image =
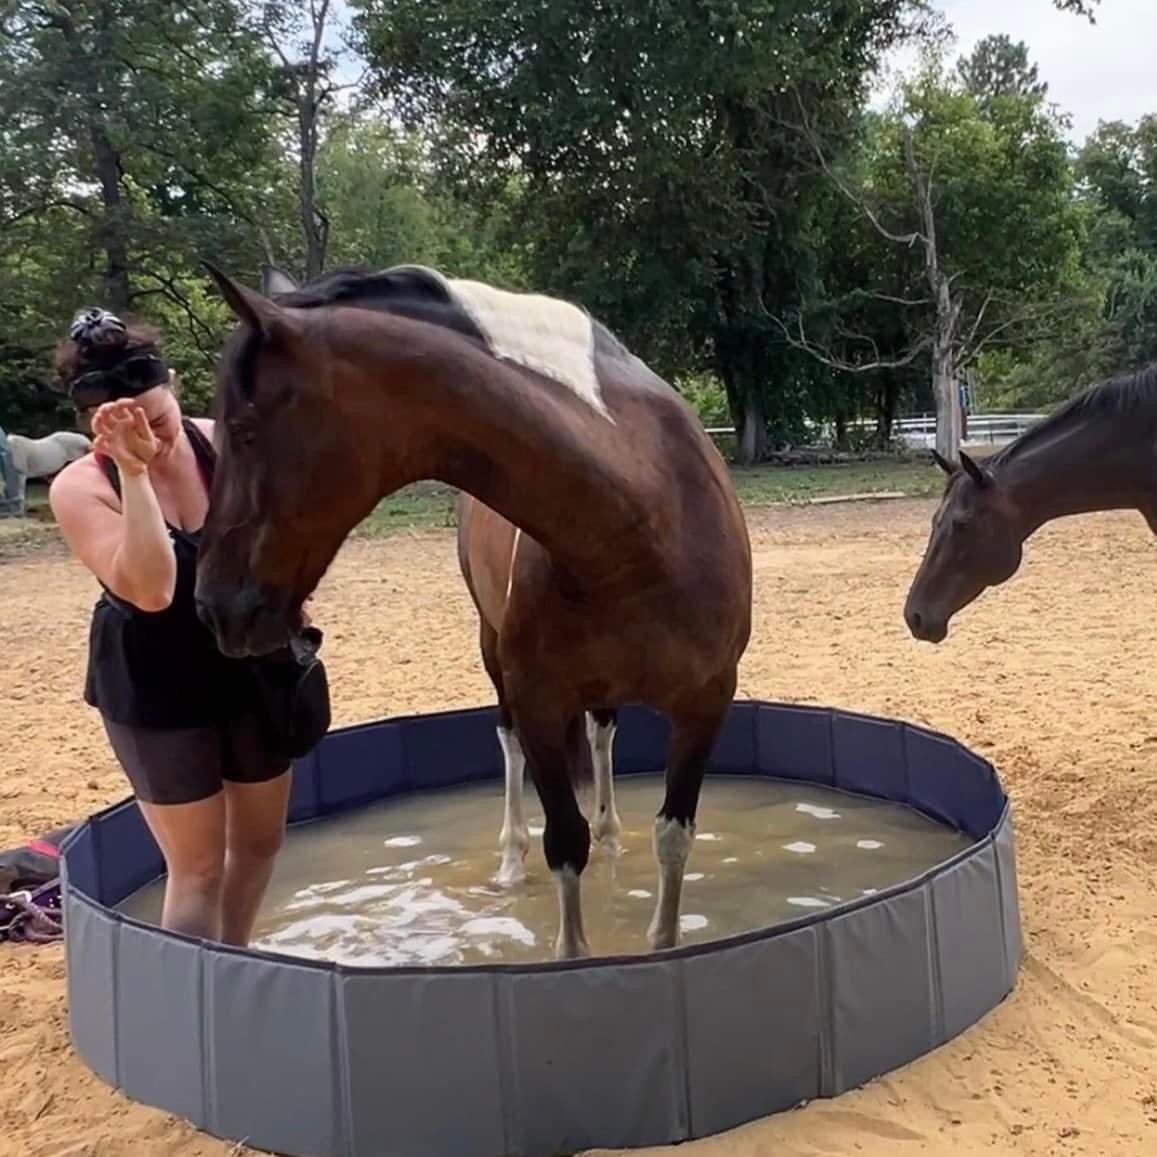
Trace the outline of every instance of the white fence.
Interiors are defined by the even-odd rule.
[[[1048,415],[1037,413],[982,413],[967,415],[966,436],[963,441],[964,446],[1000,446],[1010,443]],[[936,420],[934,412],[896,419],[893,424],[893,435],[911,449],[929,449],[934,446]],[[708,427],[706,433],[713,436],[734,435],[736,430],[732,426]],[[875,420],[862,419],[849,424],[854,428],[875,429]],[[816,432],[831,436],[831,428],[816,426]]]
[[[1047,415],[1034,413],[983,413],[967,415],[966,435],[963,441],[964,446],[983,445],[1000,446],[1010,443]],[[893,424],[894,435],[911,448],[931,449],[935,444],[936,414],[927,413],[898,419]],[[867,428],[875,425],[870,422],[858,423]]]

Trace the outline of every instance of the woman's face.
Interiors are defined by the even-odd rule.
[[[143,410],[154,435],[162,445],[161,454],[167,455],[176,443],[181,433],[181,416],[180,409],[172,389],[171,384],[154,387],[137,396],[133,401]]]

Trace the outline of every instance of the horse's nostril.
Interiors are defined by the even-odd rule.
[[[214,617],[211,606],[205,599],[199,597],[195,599],[195,606],[198,617],[203,624],[209,628],[213,628],[215,624]]]
[[[917,611],[912,611],[909,616],[910,624],[914,629],[919,630],[923,624],[923,619],[921,614]]]

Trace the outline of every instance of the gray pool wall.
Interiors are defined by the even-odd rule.
[[[163,873],[163,861],[132,799],[90,817],[65,844],[63,862],[70,1031],[75,1049],[96,1075],[134,1100],[172,1112],[219,1137],[294,1157],[547,1157],[594,1147],[636,1147],[699,1138],[816,1098],[835,1096],[924,1055],[978,1021],[1014,987],[1021,950],[1013,829],[1008,800],[991,765],[952,739],[905,723],[826,709],[737,701],[711,760],[711,775],[758,775],[800,780],[906,804],[972,837],[972,845],[953,859],[884,892],[759,931],[657,954],[526,965],[364,968],[233,949],[162,931],[116,911],[115,906]],[[312,821],[394,795],[502,777],[493,709],[484,708],[379,721],[336,730],[294,768],[290,822]],[[646,708],[623,710],[615,748],[616,770],[629,775],[663,766],[668,724]]]

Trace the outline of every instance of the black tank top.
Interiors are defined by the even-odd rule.
[[[176,582],[171,604],[160,612],[146,612],[122,600],[106,588],[95,605],[90,628],[89,654],[84,699],[111,721],[125,725],[165,729],[208,726],[229,720],[247,705],[249,699],[238,662],[221,654],[210,630],[198,619],[194,601],[197,554],[201,531],[188,532],[166,523],[173,543],[176,565]],[[212,445],[195,424],[185,418],[183,425],[208,490],[216,457]],[[115,491],[120,495],[119,475],[114,462],[104,459],[101,463]]]

